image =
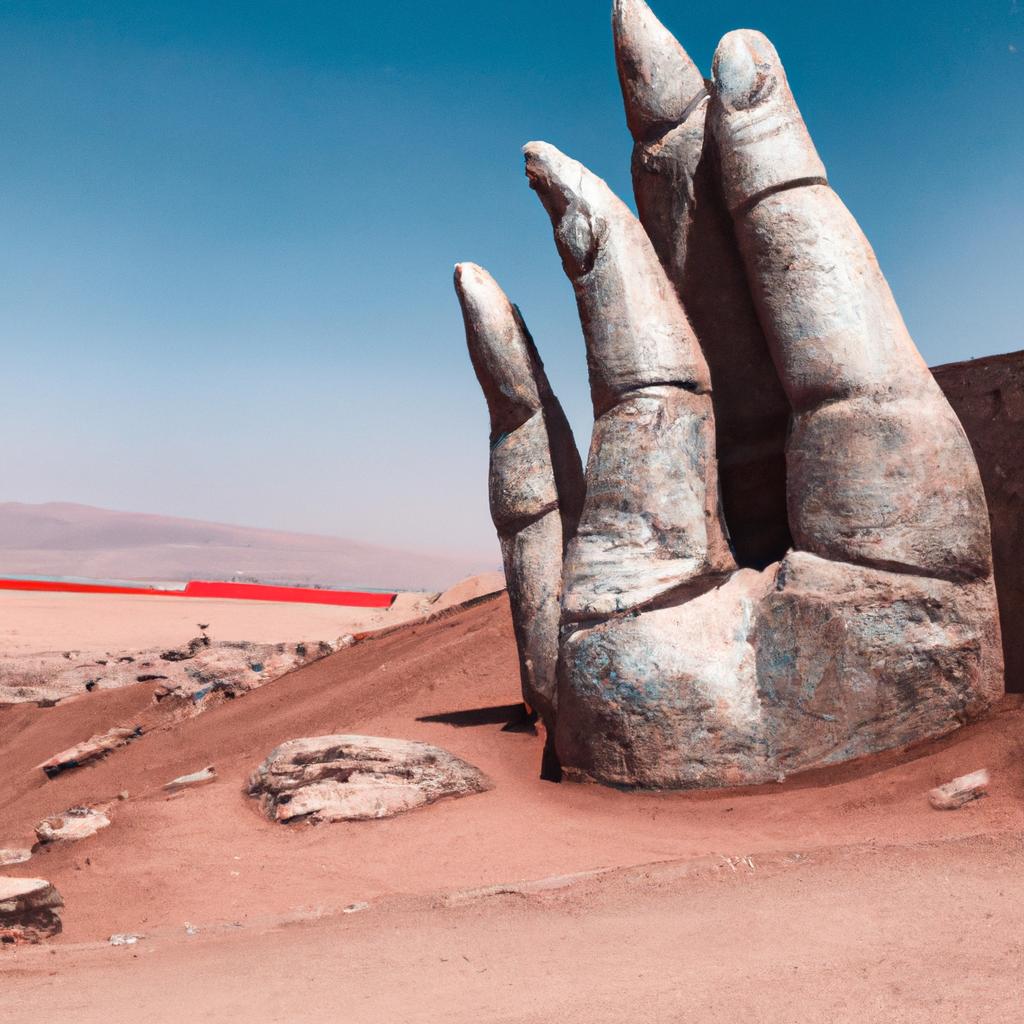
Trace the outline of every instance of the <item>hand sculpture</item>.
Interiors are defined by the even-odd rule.
[[[543,142],[525,146],[527,176],[550,216],[563,266],[573,286],[585,335],[595,422],[585,479],[568,426],[520,314],[485,271],[470,263],[455,268],[470,352],[489,407],[491,423],[490,503],[506,567],[525,698],[543,717],[562,768],[573,776],[626,786],[683,787],[755,783],[941,735],[983,712],[1002,691],[1002,668],[985,497],[967,438],[909,336],[871,248],[827,180],[771,43],[756,31],[732,31],[717,47],[710,84],[641,0],[616,0],[613,15],[617,61],[634,148],[633,177],[640,220],[590,171]]]

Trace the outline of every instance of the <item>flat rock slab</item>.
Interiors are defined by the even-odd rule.
[[[0,867],[26,862],[32,857],[31,850],[27,848],[17,847],[0,847]]]
[[[354,735],[332,735],[288,741],[275,749],[249,779],[249,795],[260,799],[265,813],[274,820],[350,821],[387,818],[443,798],[469,795],[491,789],[491,782],[475,767],[444,750],[421,742]]]
[[[0,876],[0,942],[6,943],[27,942],[37,942],[61,931],[61,922],[57,910],[64,904],[57,890],[46,880],[32,878],[19,878]]]
[[[50,779],[63,772],[89,764],[101,759],[114,750],[126,745],[136,738],[142,735],[142,727],[117,727],[105,733],[96,735],[57,754],[38,766]]]
[[[75,841],[90,837],[100,830],[107,827],[111,824],[110,820],[102,810],[82,806],[77,806],[68,809],[61,813],[47,817],[36,825],[35,832],[40,843],[46,843]]]

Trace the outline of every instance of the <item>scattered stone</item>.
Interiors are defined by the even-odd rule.
[[[364,901],[360,901],[346,906],[347,907],[342,908],[342,913],[349,914],[360,912],[369,908],[369,903]]]
[[[217,780],[217,775],[215,767],[211,765],[199,771],[178,777],[162,786],[165,791],[174,792],[187,788],[199,786]]]
[[[30,849],[24,848],[11,847],[9,848],[0,848],[0,866],[7,866],[26,862],[31,858],[32,854]]]
[[[189,922],[185,922],[184,928],[187,935],[193,936],[199,933],[200,929]]]
[[[38,943],[41,939],[58,934],[61,930],[61,922],[57,909],[63,906],[63,901],[55,888],[47,881],[41,879],[4,877],[0,876],[0,943]]]
[[[96,735],[85,741],[59,753],[38,766],[50,779],[65,771],[77,768],[103,758],[112,751],[127,744],[142,734],[142,726],[114,728],[103,734]]]
[[[83,806],[74,806],[60,814],[51,816],[36,824],[35,833],[40,843],[45,844],[61,841],[66,842],[77,841],[91,836],[112,824],[106,814],[99,810]]]
[[[332,735],[288,741],[275,749],[249,779],[249,795],[260,799],[266,816],[281,822],[304,818],[314,821],[366,820],[389,817],[450,796],[463,796],[491,789],[491,783],[476,767],[437,747],[414,741],[353,735]]]
[[[127,946],[136,944],[143,936],[132,933],[114,933],[108,940],[110,945],[115,946]]]
[[[217,699],[242,695],[355,641],[349,635],[332,642],[309,640],[292,643],[261,644],[244,641],[215,641],[199,636],[179,649],[140,651],[109,660],[102,678],[95,676],[96,662],[65,659],[55,655],[20,657],[0,656],[0,703],[34,702],[48,706],[71,699],[71,694],[86,696],[87,692],[152,683],[157,701],[169,696],[185,702],[189,714],[203,712],[217,703]]]
[[[978,771],[959,777],[944,785],[932,789],[928,795],[929,802],[934,809],[949,810],[956,809],[986,794],[990,779],[988,771],[983,769]]]

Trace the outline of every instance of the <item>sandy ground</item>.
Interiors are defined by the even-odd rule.
[[[182,648],[202,631],[216,645],[241,641],[261,645],[305,643],[314,651],[321,640],[334,647],[342,637],[386,629],[445,610],[453,605],[505,587],[501,572],[470,577],[441,593],[407,592],[398,594],[390,609],[374,609],[286,603],[151,596],[19,592],[0,590],[0,703],[65,698],[83,693],[83,680],[104,690],[136,681],[138,663],[157,664],[143,672],[171,672],[173,667],[160,660],[161,650]],[[221,649],[218,655],[229,668],[232,652]],[[241,649],[233,655],[242,663],[248,655]],[[268,665],[267,675],[274,677],[282,670]],[[187,663],[178,663],[175,671],[185,668]]]
[[[111,652],[181,644],[197,634],[199,623],[209,624],[209,634],[217,639],[275,643],[304,638],[332,639],[343,634],[384,627],[398,621],[412,606],[403,602],[397,617],[389,610],[174,597],[17,592],[0,590],[0,650],[6,656],[58,651]]]
[[[151,689],[142,684],[47,709],[24,704],[0,709],[0,845],[30,839],[33,824],[48,813],[129,791],[129,800],[112,807],[113,826],[79,844],[42,853],[4,873],[48,878],[65,897],[64,933],[49,946],[0,953],[2,1018],[15,1024],[47,1014],[80,1021],[591,1021],[807,1022],[1018,1021],[1024,988],[1024,707],[1012,697],[989,720],[913,751],[756,789],[719,793],[639,794],[539,780],[540,737],[501,731],[502,708],[518,700],[516,662],[506,601],[501,598],[349,648],[174,728],[156,731],[98,764],[48,781],[33,767],[60,748],[139,714],[151,704]],[[328,826],[281,827],[262,819],[242,790],[248,773],[278,742],[328,732],[354,732],[428,740],[474,763],[491,776],[495,789],[384,821]],[[991,795],[956,812],[934,812],[924,797],[929,787],[982,766],[992,773]],[[213,762],[219,782],[168,800],[161,784]],[[114,932],[144,933],[137,946],[114,948],[105,941]]]
[[[505,583],[499,572],[473,577],[444,592],[440,597],[422,592],[400,593],[390,609],[351,608],[321,605],[173,597],[0,591],[0,653],[5,656],[69,650],[86,651],[115,651],[181,644],[196,634],[199,623],[207,624],[209,636],[222,640],[246,640],[257,643],[289,642],[302,638],[332,639],[342,634],[384,628],[479,595],[501,589]]]

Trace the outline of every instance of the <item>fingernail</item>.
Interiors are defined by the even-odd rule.
[[[717,95],[726,107],[736,110],[746,109],[760,104],[774,93],[781,64],[776,49],[763,34],[753,30],[742,29],[733,31],[724,36],[716,49],[712,72]]]

